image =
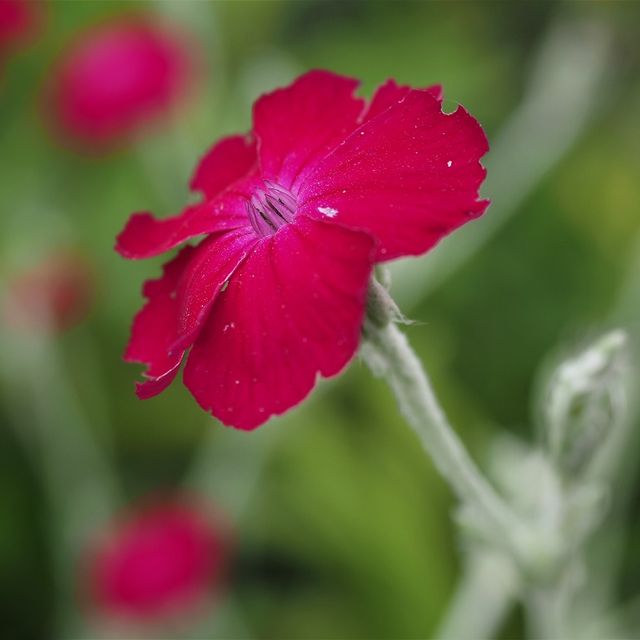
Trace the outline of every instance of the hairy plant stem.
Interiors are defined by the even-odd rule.
[[[517,555],[520,547],[518,540],[521,523],[480,472],[449,423],[436,398],[428,378],[419,360],[405,337],[393,322],[383,324],[367,319],[364,328],[364,340],[361,355],[374,374],[385,379],[394,392],[400,409],[420,440],[425,450],[431,457],[436,467],[465,506],[469,507],[482,517],[494,541]]]
[[[520,592],[520,578],[514,563],[505,554],[489,552],[483,549],[471,549],[466,558],[464,572],[444,618],[434,636],[439,640],[458,640],[471,637],[475,640],[485,640],[496,636]]]

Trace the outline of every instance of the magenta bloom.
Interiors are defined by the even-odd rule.
[[[479,161],[488,148],[486,137],[477,122],[461,107],[449,115],[442,113],[440,87],[418,90],[389,81],[380,87],[369,104],[354,95],[358,81],[323,71],[311,71],[289,86],[259,98],[254,107],[254,129],[249,135],[224,138],[200,162],[190,186],[202,194],[202,201],[174,217],[159,221],[147,213],[135,213],[118,239],[117,250],[125,257],[137,259],[161,254],[196,236],[206,235],[200,244],[183,248],[165,267],[163,277],[146,283],[143,292],[148,301],[135,320],[125,360],[147,364],[147,381],[138,385],[138,397],[148,398],[162,391],[174,378],[186,351],[190,348],[183,380],[200,405],[226,424],[250,430],[299,403],[310,392],[318,375],[334,376],[352,359],[358,346],[369,278],[374,264],[427,251],[452,230],[483,213],[489,202],[477,198],[485,172]]]
[[[226,531],[195,503],[177,499],[153,503],[136,508],[124,516],[105,532],[87,558],[87,575],[92,604],[104,618],[125,619],[140,623],[155,623],[195,611],[219,587],[223,576],[227,550]]]
[[[0,0],[0,54],[18,48],[33,37],[40,23],[42,10],[41,3],[37,0]]]
[[[64,136],[89,146],[99,146],[117,141],[134,133],[151,120],[169,111],[181,98],[189,84],[193,70],[191,55],[186,43],[178,34],[142,17],[127,17],[101,25],[86,32],[66,52],[56,68],[50,81],[46,108],[53,111],[54,124]]]
[[[2,301],[2,316],[7,325],[22,331],[44,331],[53,332],[64,331],[82,322],[87,316],[94,298],[95,276],[92,266],[83,256],[72,250],[59,249],[32,267],[17,274],[7,281]]]

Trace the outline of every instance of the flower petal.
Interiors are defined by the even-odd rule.
[[[116,249],[123,257],[134,259],[147,258],[161,254],[196,236],[250,226],[246,208],[246,203],[258,182],[257,177],[250,176],[235,184],[213,200],[186,208],[184,212],[179,215],[159,220],[149,213],[136,213],[132,215],[124,229],[117,238]]]
[[[219,295],[202,332],[192,348],[184,373],[184,382],[201,406],[226,424],[247,430],[254,429],[274,414],[280,414],[301,401],[312,389],[318,373],[327,376],[336,375],[353,356],[358,346],[368,281],[371,272],[373,241],[368,235],[299,215],[295,223],[281,228],[275,235],[261,240],[231,279],[226,290]]]
[[[131,339],[125,354],[125,360],[144,363],[149,365],[145,375],[149,380],[138,385],[137,392],[140,398],[148,398],[161,392],[170,384],[176,374],[185,351],[195,340],[218,293],[246,256],[251,247],[257,240],[252,232],[236,230],[231,232],[210,237],[197,247],[185,247],[174,260],[165,265],[163,275],[160,279],[147,282],[142,291],[149,300],[134,320]]]
[[[398,85],[393,79],[389,79],[376,90],[363,118],[363,122],[371,119],[402,100],[413,90],[409,85]],[[437,100],[441,102],[443,98],[443,90],[441,85],[432,85],[423,90],[429,93]]]
[[[158,378],[146,380],[142,382],[136,382],[136,394],[139,399],[144,400],[149,399],[158,395],[168,388],[175,378],[179,370],[182,357],[181,353],[181,357],[175,366],[162,376]]]
[[[209,237],[199,245],[180,279],[177,291],[177,297],[179,301],[178,322],[178,339],[171,347],[172,351],[185,349],[191,345],[205,320],[211,306],[220,290],[224,287],[228,280],[247,256],[258,239],[252,229],[242,228],[220,235]]]
[[[486,138],[479,124],[461,106],[452,114],[444,114],[439,103],[429,91],[411,90],[402,101],[366,122],[309,173],[299,191],[300,212],[316,217],[331,215],[335,222],[372,233],[379,241],[376,259],[382,261],[405,255],[418,255],[429,249],[452,230],[484,212],[489,201],[478,200],[478,191],[486,173],[478,160],[489,150]]]
[[[124,361],[147,364],[145,375],[150,381],[138,384],[137,389],[139,397],[149,397],[163,390],[175,377],[182,358],[182,353],[169,353],[169,347],[176,339],[178,311],[178,303],[175,293],[179,280],[195,249],[189,246],[181,250],[174,259],[163,267],[163,275],[157,280],[148,281],[143,288],[143,293],[149,300],[135,318],[132,326],[131,337],[124,355]]]
[[[254,106],[254,132],[259,141],[258,152],[264,178],[271,179],[289,189],[294,186],[308,164],[320,159],[330,151],[358,126],[358,119],[364,108],[364,100],[352,96],[359,83],[359,81],[318,69],[304,74],[291,85],[261,97]]]
[[[247,175],[255,165],[257,161],[256,147],[255,140],[249,136],[236,135],[224,138],[215,144],[201,160],[194,174],[190,184],[192,190],[202,192],[208,200],[213,198],[235,181]]]

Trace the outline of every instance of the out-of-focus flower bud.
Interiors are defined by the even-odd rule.
[[[125,16],[85,31],[63,54],[53,71],[46,92],[45,115],[62,141],[89,150],[100,150],[140,132],[149,122],[167,114],[182,101],[191,85],[195,71],[195,55],[185,35],[176,28],[155,22],[151,18]]]
[[[200,501],[182,496],[173,496],[132,506],[101,534],[89,551],[84,568],[82,590],[86,593],[85,585],[87,580],[91,609],[107,624],[121,624],[151,626],[175,622],[198,613],[221,588],[229,554],[229,541],[228,528],[211,508]]]
[[[583,471],[592,460],[609,435],[623,419],[626,412],[627,398],[626,335],[622,330],[615,330],[603,336],[581,353],[561,363],[551,375],[545,391],[542,408],[546,445],[553,460],[563,474],[574,475]]]
[[[86,317],[94,297],[94,274],[87,260],[78,254],[65,250],[51,255],[30,269],[17,274],[8,281],[3,299],[3,315],[5,323],[14,329],[29,331],[62,331],[76,325]]]
[[[39,28],[42,17],[42,3],[37,0],[0,0],[0,55],[20,47],[31,40]]]

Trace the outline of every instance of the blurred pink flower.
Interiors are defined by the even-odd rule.
[[[6,323],[14,328],[30,331],[35,329],[50,331],[61,331],[76,325],[86,317],[94,298],[95,279],[93,270],[86,258],[75,252],[68,250],[59,250],[29,269],[19,273],[7,282],[3,304],[3,315]]]
[[[195,500],[175,496],[132,506],[118,518],[107,531],[103,532],[87,557],[85,576],[88,580],[91,603],[100,616],[108,620],[150,624],[158,623],[194,612],[221,587],[229,552],[227,527],[202,504]]]
[[[18,48],[32,39],[40,25],[42,17],[42,3],[38,0],[0,0],[0,55],[8,51]]]
[[[139,132],[142,127],[158,117],[165,115],[183,99],[195,74],[195,59],[184,35],[177,30],[166,25],[161,26],[150,19],[139,16],[127,16],[100,25],[82,33],[78,40],[66,50],[53,71],[47,89],[46,114],[60,135],[89,148],[110,145]]]
[[[228,137],[214,145],[196,170],[190,186],[203,195],[202,201],[172,218],[158,220],[148,213],[134,214],[118,238],[116,249],[125,257],[137,259],[159,255],[198,235],[208,236],[196,247],[187,246],[165,266],[162,278],[146,282],[143,292],[148,302],[135,319],[125,360],[147,364],[147,381],[138,385],[137,394],[144,399],[161,392],[174,379],[186,350],[191,347],[183,380],[200,405],[226,424],[250,430],[297,404],[311,391],[318,375],[334,376],[353,358],[359,344],[367,288],[373,265],[399,257],[424,253],[450,232],[483,213],[489,203],[477,197],[485,172],[479,161],[489,147],[480,125],[461,107],[449,115],[442,112],[440,87],[414,89],[389,81],[380,87],[369,104],[354,95],[358,81],[325,71],[311,71],[290,85],[258,99],[253,110],[254,129],[249,135]]]

